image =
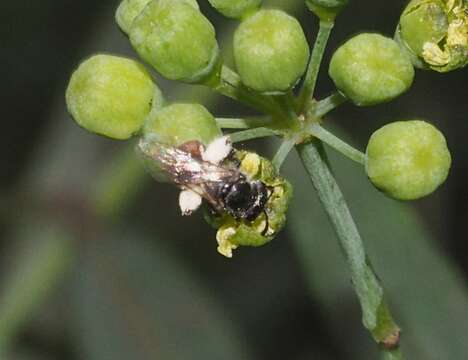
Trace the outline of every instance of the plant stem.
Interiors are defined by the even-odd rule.
[[[231,140],[233,143],[245,141],[259,138],[272,136],[276,135],[280,135],[280,132],[264,127],[258,127],[260,128],[255,128],[237,132],[233,133],[229,135]]]
[[[270,117],[266,116],[258,116],[260,117],[238,118],[216,118],[217,123],[220,128],[229,129],[246,129],[258,127],[267,125],[272,122]]]
[[[303,111],[307,103],[311,100],[314,93],[316,83],[320,66],[328,39],[334,24],[334,22],[320,21],[319,27],[319,31],[315,42],[310,60],[307,71],[302,88],[299,95],[299,109]]]
[[[312,135],[323,141],[325,143],[344,155],[354,161],[363,165],[365,164],[365,154],[358,150],[353,147],[337,137],[333,134],[325,129],[317,123],[313,123],[309,125],[308,129]]]
[[[316,118],[320,118],[322,117],[343,103],[347,101],[347,98],[341,93],[337,91],[331,95],[324,99],[319,101],[316,105],[311,115]]]
[[[294,146],[295,144],[295,139],[293,138],[285,138],[281,144],[279,148],[272,161],[273,166],[277,169],[278,173],[281,167],[281,166]]]
[[[242,83],[238,74],[227,66],[222,66],[221,77],[218,83],[212,87],[216,91],[221,94],[248,105],[262,112],[274,114],[278,116],[282,116],[282,109],[271,96],[261,95],[245,87]]]
[[[317,191],[320,200],[332,224],[351,270],[351,280],[358,296],[362,311],[362,318],[364,326],[370,331],[374,339],[382,348],[384,352],[394,352],[398,345],[400,329],[393,320],[384,298],[382,288],[377,277],[373,271],[367,258],[362,240],[343,196],[325,160],[325,155],[322,142],[316,139],[308,143],[299,145],[296,148],[313,185]]]

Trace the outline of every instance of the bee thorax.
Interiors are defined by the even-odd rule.
[[[248,221],[252,221],[256,219],[260,213],[264,212],[264,210],[268,197],[266,185],[259,181],[250,182],[245,180],[242,180],[223,187],[221,191],[221,196],[223,200],[225,208],[235,219],[244,219]]]

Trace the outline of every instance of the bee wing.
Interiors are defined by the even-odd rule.
[[[190,188],[199,193],[204,190],[199,189],[215,187],[217,183],[225,182],[238,176],[238,171],[227,167],[223,167],[201,160],[195,158],[189,153],[174,147],[165,145],[159,142],[156,137],[147,137],[140,140],[137,150],[142,158],[145,165],[148,170],[156,180],[164,182],[172,182],[182,187]]]
[[[136,151],[148,172],[159,182],[175,182],[174,175],[169,170],[175,161],[175,156],[170,152],[171,148],[163,145],[156,140],[149,137],[145,137],[140,140],[136,148]]]

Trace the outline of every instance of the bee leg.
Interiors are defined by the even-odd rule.
[[[183,190],[180,192],[179,199],[179,205],[183,216],[191,215],[193,212],[199,208],[202,202],[202,197],[194,191],[190,190],[186,189],[188,190]]]

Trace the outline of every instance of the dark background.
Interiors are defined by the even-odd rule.
[[[20,234],[39,218],[65,223],[77,231],[73,243],[74,263],[57,283],[18,326],[7,359],[176,359],[185,358],[314,359],[374,359],[374,346],[360,325],[358,306],[350,290],[334,304],[322,304],[327,297],[310,290],[308,277],[301,262],[301,249],[294,245],[294,230],[286,231],[270,245],[260,249],[241,249],[230,262],[215,253],[214,234],[198,215],[188,219],[178,217],[175,189],[150,182],[118,221],[96,225],[86,200],[99,173],[125,145],[86,133],[75,125],[65,112],[64,93],[69,76],[80,60],[96,52],[111,52],[134,56],[126,38],[112,22],[117,1],[3,1],[0,7],[2,129],[0,178],[1,224],[0,256],[5,284],[19,266],[21,250],[29,247]],[[373,212],[356,220],[364,226],[383,218],[390,223],[380,231],[387,233],[406,226],[396,219],[416,218],[438,260],[454,272],[430,274],[430,268],[438,272],[438,264],[423,260],[424,248],[405,255],[404,265],[392,263],[377,268],[377,272],[385,274],[403,266],[423,283],[432,282],[434,292],[445,292],[443,285],[454,279],[460,293],[466,295],[466,277],[468,270],[466,223],[468,219],[468,150],[465,137],[468,132],[467,69],[446,74],[418,71],[414,85],[409,92],[391,103],[369,108],[358,108],[346,103],[329,117],[330,126],[345,132],[345,137],[363,150],[371,133],[389,121],[417,118],[429,119],[445,134],[453,157],[452,170],[446,183],[434,194],[403,209],[374,192],[359,174],[357,182],[373,195],[360,197],[348,192],[351,207],[358,211],[369,202],[390,204],[391,211]],[[324,61],[326,66],[334,49],[351,35],[363,31],[377,31],[391,36],[404,1],[353,1],[337,22]],[[206,105],[219,116],[235,116],[249,111],[229,101],[217,98]],[[187,91],[161,80],[161,88],[166,89],[171,100],[192,99],[193,87]],[[318,22],[305,11],[295,11],[312,42]],[[199,1],[202,10],[219,28],[235,26],[235,22],[221,18],[203,1]],[[414,346],[412,359],[442,359],[438,354],[420,350],[426,345],[423,341]],[[460,312],[452,307],[455,323],[467,323],[466,297],[458,300]],[[318,86],[320,96],[325,96],[334,89],[323,67]],[[424,327],[440,326],[429,321],[445,309],[441,307],[426,311]],[[335,242],[322,213],[317,225],[326,229],[321,241]],[[296,216],[309,216],[307,208],[302,208],[303,197],[295,196]],[[228,323],[237,341],[227,335],[219,339],[214,335]],[[338,180],[353,192],[345,164]],[[295,161],[288,169],[292,177],[305,177]],[[135,303],[124,279],[131,285],[139,284]],[[426,266],[429,274],[412,272],[411,264]],[[411,301],[432,303],[428,291]],[[388,256],[384,247],[377,247],[371,258]],[[105,302],[97,294],[107,287],[110,294]],[[271,145],[261,141],[260,150],[271,153]],[[186,325],[198,323],[206,324],[206,330]],[[443,358],[458,360],[456,350]],[[466,337],[454,329],[451,337]],[[227,350],[235,346],[243,356]],[[399,274],[396,283],[405,281],[405,275]],[[396,290],[397,296],[412,296]],[[330,273],[319,274],[326,281]],[[185,352],[179,349],[185,346],[193,350]],[[154,312],[157,325],[150,321]],[[224,51],[230,45],[220,44]]]

